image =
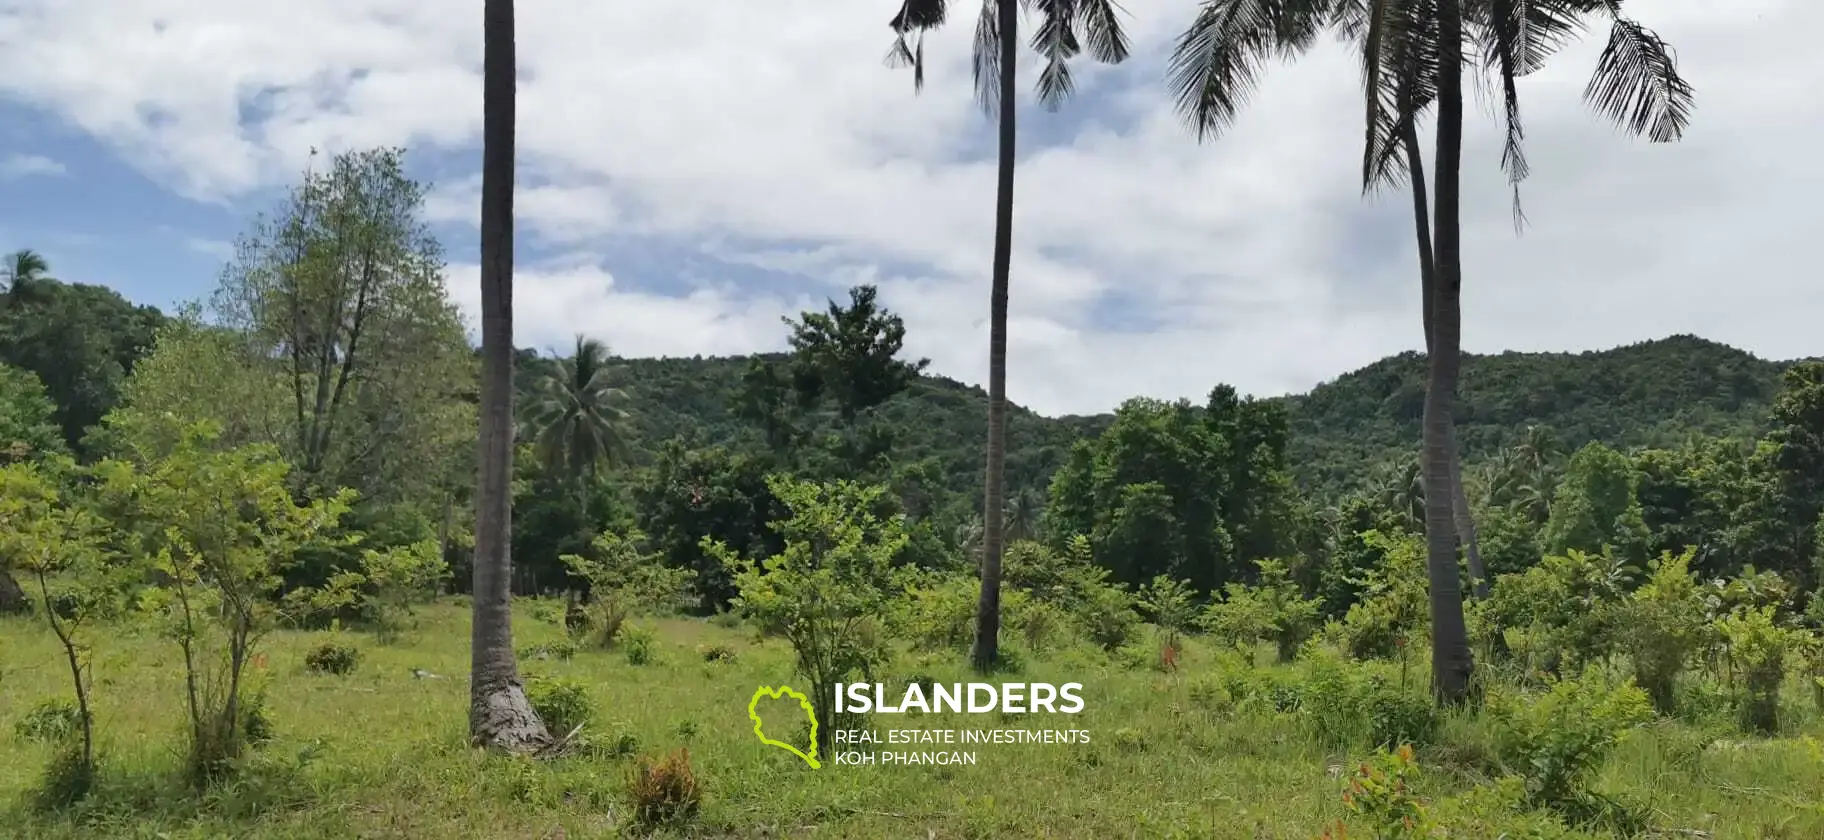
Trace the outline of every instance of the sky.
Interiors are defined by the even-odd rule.
[[[869,282],[907,323],[907,351],[962,382],[985,383],[995,175],[993,126],[971,98],[968,40],[974,5],[926,43],[927,85],[915,94],[909,72],[885,66],[894,0],[620,0],[611,4],[518,0],[517,345],[558,350],[584,332],[626,356],[722,355],[784,349],[788,317]],[[1131,396],[1201,400],[1217,382],[1260,396],[1298,391],[1422,343],[1410,200],[1400,191],[1364,196],[1358,182],[1362,110],[1351,52],[1328,42],[1294,64],[1272,64],[1233,129],[1201,144],[1175,113],[1164,79],[1171,42],[1196,16],[1196,0],[1123,0],[1135,55],[1119,67],[1078,64],[1079,95],[1054,114],[1030,100],[1037,59],[1022,63],[1009,356],[1009,399],[1047,414],[1105,412]],[[298,180],[310,152],[404,145],[412,175],[432,185],[425,212],[449,253],[448,289],[471,317],[478,299],[481,0],[0,0],[0,249],[35,248],[61,279],[110,285],[136,301],[165,307],[209,295],[233,240]],[[1813,248],[1824,222],[1824,55],[1809,41],[1824,25],[1824,5],[1810,0],[1631,0],[1627,12],[1671,42],[1697,97],[1691,128],[1679,144],[1648,144],[1603,122],[1580,98],[1608,24],[1520,83],[1531,176],[1522,187],[1529,225],[1516,232],[1500,163],[1500,128],[1486,91],[1470,103],[1464,163],[1463,347],[1470,352],[1593,350],[1689,332],[1780,360],[1824,354],[1824,287]]]

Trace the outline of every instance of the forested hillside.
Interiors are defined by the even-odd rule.
[[[1467,459],[1474,461],[1522,441],[1529,426],[1548,428],[1571,450],[1594,440],[1620,447],[1676,445],[1692,434],[1757,437],[1767,426],[1766,414],[1788,362],[1763,360],[1741,350],[1693,336],[1674,337],[1597,352],[1467,355],[1457,425]],[[1390,460],[1411,460],[1419,437],[1425,374],[1423,355],[1411,352],[1379,360],[1301,394],[1283,398],[1290,422],[1289,462],[1301,484],[1323,495],[1362,484],[1371,466]],[[648,461],[659,444],[675,435],[692,436],[706,444],[735,445],[751,432],[731,411],[750,357],[618,359],[640,461]],[[938,459],[952,491],[978,488],[986,413],[986,392],[944,377],[924,376],[882,408],[897,436],[895,460]],[[1114,415],[1046,417],[1017,407],[1010,412],[1008,474],[1011,489],[1041,492],[1076,440],[1100,435]],[[529,380],[548,362],[527,354],[522,372]],[[759,357],[778,362],[783,355]]]

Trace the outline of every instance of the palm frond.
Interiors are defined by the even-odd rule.
[[[943,25],[947,17],[948,0],[902,0],[900,8],[889,24],[895,35],[895,40],[886,58],[888,67],[909,67],[913,69],[914,92],[922,90],[925,77],[923,38],[925,32]]]
[[[1082,28],[1088,52],[1097,61],[1112,64],[1124,61],[1130,56],[1130,42],[1120,22],[1119,15],[1125,11],[1115,0],[1076,0],[1077,22]]]
[[[1656,33],[1627,18],[1617,17],[1612,22],[1609,39],[1583,95],[1594,109],[1636,135],[1646,135],[1651,142],[1670,142],[1680,138],[1688,124],[1694,93],[1692,87],[1677,73],[1675,53]]]
[[[999,24],[997,14],[997,0],[984,0],[977,23],[972,48],[973,79],[976,100],[985,113],[991,118],[997,117],[999,101],[999,73],[1000,65]]]
[[[1077,0],[1033,0],[1039,12],[1039,20],[1031,39],[1031,46],[1047,61],[1036,82],[1036,90],[1039,101],[1047,110],[1056,110],[1075,89],[1068,62],[1083,50],[1076,31]]]
[[[1241,106],[1257,84],[1265,59],[1277,51],[1276,34],[1277,0],[1205,0],[1191,26],[1179,36],[1168,65],[1168,81],[1179,114],[1195,129],[1199,140],[1212,139],[1233,123]]]
[[[1522,63],[1532,51],[1529,41],[1532,28],[1528,13],[1529,7],[1544,5],[1526,0],[1488,0],[1485,45],[1485,54],[1492,53],[1492,69],[1502,87],[1504,138],[1501,164],[1512,189],[1512,213],[1516,228],[1522,227],[1525,219],[1520,199],[1519,184],[1531,171],[1523,150],[1524,129],[1520,114],[1517,78],[1523,74]]]

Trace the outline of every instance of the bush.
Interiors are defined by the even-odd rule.
[[[264,746],[276,737],[276,725],[274,716],[266,702],[265,690],[262,686],[253,689],[244,696],[240,703],[241,729],[247,744],[254,747]]]
[[[305,660],[306,669],[311,672],[344,675],[351,673],[356,669],[361,653],[355,646],[333,642],[323,642],[306,653]]]
[[[77,703],[66,699],[49,699],[37,704],[23,717],[14,723],[14,731],[23,740],[43,742],[60,742],[73,737],[80,731],[81,717]]]
[[[588,723],[593,716],[594,708],[586,688],[580,681],[559,677],[532,677],[526,687],[528,700],[549,731],[558,737]]]
[[[568,639],[560,639],[523,648],[517,652],[518,659],[527,660],[548,660],[567,661],[573,658],[578,651],[576,643]]]
[[[1435,704],[1425,697],[1384,684],[1372,683],[1361,696],[1361,708],[1367,721],[1367,730],[1370,743],[1378,748],[1393,749],[1403,744],[1422,746],[1432,743],[1439,726],[1439,718]]]
[[[635,823],[649,829],[686,822],[695,816],[701,805],[702,790],[691,766],[688,749],[681,749],[658,761],[643,758],[633,772],[630,788]]]
[[[1741,725],[1750,732],[1772,733],[1778,730],[1778,709],[1780,689],[1784,679],[1786,655],[1800,639],[1795,631],[1779,626],[1775,621],[1775,607],[1768,606],[1757,608],[1738,608],[1733,613],[1717,622],[1717,629],[1724,639],[1730,668],[1738,677],[1735,686]]]
[[[1525,779],[1530,803],[1573,813],[1585,812],[1595,799],[1585,787],[1589,774],[1601,765],[1629,729],[1653,719],[1652,707],[1644,692],[1632,685],[1608,686],[1601,684],[1599,675],[1593,669],[1580,679],[1567,678],[1554,682],[1544,695],[1532,699],[1496,693],[1490,696],[1489,710],[1494,721],[1496,746],[1504,765]]]
[[[795,652],[795,671],[809,683],[809,697],[830,697],[836,683],[849,681],[852,675],[870,675],[891,658],[891,648],[881,640],[874,620],[890,606],[893,593],[903,590],[906,572],[893,561],[908,542],[902,517],[882,519],[874,514],[885,488],[859,485],[846,481],[822,485],[773,476],[767,485],[791,514],[788,519],[771,523],[784,539],[784,549],[768,558],[744,559],[723,543],[704,539],[704,551],[734,572],[739,594],[736,603],[761,632],[785,638]],[[833,719],[823,703],[814,704],[819,749],[829,750],[835,732],[850,722]]]
[[[79,741],[73,738],[58,746],[38,782],[30,794],[32,807],[40,811],[58,811],[75,804],[85,798],[93,790],[96,772],[95,763],[85,754]]]
[[[656,630],[643,624],[629,622],[622,626],[618,642],[623,651],[628,663],[635,666],[642,666],[652,663],[656,652],[657,640]]]
[[[1696,581],[1688,567],[1696,549],[1688,549],[1682,556],[1668,554],[1650,564],[1651,573],[1648,582],[1626,597],[1616,629],[1620,644],[1632,662],[1636,683],[1646,690],[1656,709],[1665,715],[1674,712],[1676,679],[1688,660],[1704,643],[1704,609]]]

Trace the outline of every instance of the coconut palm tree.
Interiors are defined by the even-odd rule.
[[[1208,0],[1177,44],[1169,72],[1179,107],[1203,140],[1231,124],[1269,57],[1301,54],[1326,29],[1356,43],[1361,53],[1366,111],[1363,182],[1366,189],[1411,175],[1422,273],[1422,304],[1429,365],[1423,439],[1428,567],[1433,621],[1433,686],[1441,700],[1467,697],[1473,666],[1463,616],[1456,553],[1463,502],[1452,419],[1461,355],[1460,177],[1465,46],[1477,48],[1480,67],[1501,88],[1506,139],[1501,163],[1515,185],[1527,175],[1516,79],[1537,69],[1561,45],[1582,31],[1585,16],[1607,14],[1611,23],[1609,41],[1583,94],[1590,105],[1631,131],[1657,142],[1678,139],[1688,119],[1692,89],[1677,74],[1671,51],[1657,35],[1621,15],[1622,0]],[[1434,189],[1427,206],[1416,124],[1435,105]]]
[[[470,694],[470,734],[475,744],[525,753],[546,746],[552,739],[524,693],[512,644],[510,529],[514,436],[513,413],[513,206],[516,70],[513,0],[484,0],[483,153],[481,212],[481,291],[482,363],[479,408],[479,474],[473,570]]]
[[[1018,53],[1019,0],[985,0],[977,20],[973,53],[974,81],[978,102],[998,120],[998,172],[990,305],[989,408],[983,514],[983,560],[972,663],[983,671],[998,660],[1001,560],[1005,543],[1004,522],[1005,399],[1007,320],[1016,142],[1016,69]],[[1055,110],[1075,90],[1069,62],[1086,50],[1093,59],[1114,64],[1126,59],[1130,46],[1118,18],[1115,0],[1033,0],[1039,19],[1030,43],[1046,62],[1036,82],[1037,99],[1049,110]],[[897,37],[889,59],[913,70],[915,90],[922,88],[924,77],[923,34],[944,24],[950,0],[904,0],[890,24]]]
[[[0,284],[3,288],[7,307],[20,307],[35,297],[36,285],[51,279],[48,275],[49,265],[43,256],[29,249],[22,249],[6,256],[0,270]]]
[[[624,391],[609,384],[612,373],[607,346],[602,341],[577,335],[572,355],[545,370],[526,409],[526,430],[534,442],[534,450],[546,471],[579,482],[594,475],[599,466],[624,461],[629,451],[623,425],[630,415],[618,405],[627,401]]]

